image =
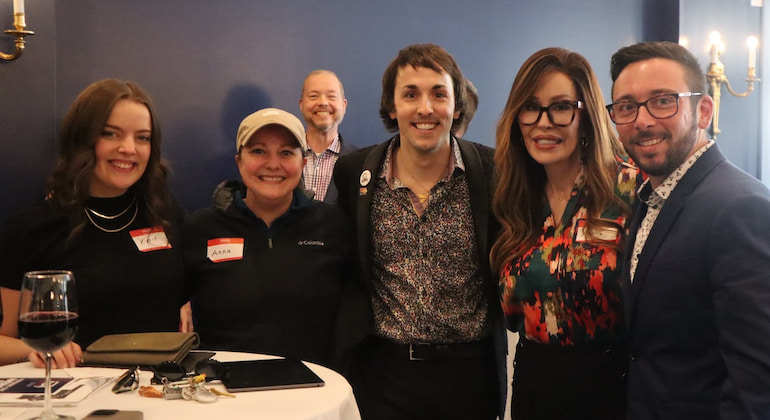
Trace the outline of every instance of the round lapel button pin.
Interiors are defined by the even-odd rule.
[[[361,173],[360,178],[360,185],[363,187],[367,186],[371,180],[371,173],[369,170],[365,170]]]

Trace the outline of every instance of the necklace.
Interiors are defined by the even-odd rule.
[[[419,194],[415,193],[420,203],[424,204],[428,199],[430,195],[429,193],[423,194]]]
[[[124,210],[119,213],[115,215],[105,215],[98,212],[94,210],[89,207],[86,207],[86,210],[92,214],[98,217],[108,220],[112,220],[117,218],[125,214],[136,201],[136,197],[134,196],[132,200],[129,204]]]
[[[108,229],[101,226],[92,218],[89,211],[94,211],[88,208],[85,213],[90,222],[96,227],[104,232],[109,233],[113,233],[118,232],[123,230],[133,223],[138,213],[138,204],[137,206],[134,200],[132,203],[135,205],[135,210],[133,215],[131,219],[126,224],[119,228],[115,229]],[[111,217],[106,219],[113,219],[120,216],[120,215],[125,214],[128,208],[116,216]],[[102,216],[95,212],[94,212],[98,216]]]
[[[405,166],[398,167],[404,171],[399,170],[399,175],[407,175],[411,182],[407,185],[414,193],[418,197],[420,201],[424,203],[428,198],[433,187],[442,179],[444,175],[444,170],[436,179],[431,182],[427,183],[420,182]],[[401,181],[405,184],[403,177],[399,177]],[[418,192],[418,187],[420,191]]]
[[[550,186],[550,195],[552,199],[554,199],[559,202],[567,202],[571,196],[572,194],[572,188],[568,193],[564,194],[558,195],[556,189],[550,182],[546,185]]]

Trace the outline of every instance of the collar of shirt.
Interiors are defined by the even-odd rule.
[[[292,193],[292,201],[290,207],[287,212],[280,216],[277,220],[279,220],[283,218],[294,210],[296,210],[310,206],[312,202],[303,191],[301,188],[295,188]],[[240,189],[235,191],[233,203],[242,214],[249,218],[262,221],[255,214],[246,204],[244,201],[245,195],[245,191]]]
[[[657,188],[653,189],[650,183],[649,178],[642,183],[638,190],[638,196],[646,203],[648,207],[655,208],[661,207],[669,197],[671,193],[678,184],[678,183],[699,158],[714,144],[714,140],[710,140],[692,156],[683,163],[667,177],[664,180]]]
[[[402,188],[406,188],[406,186],[393,176],[392,167],[392,161],[396,148],[400,146],[400,136],[396,135],[389,145],[385,155],[385,159],[381,170],[379,174],[379,178],[384,178],[385,182],[393,189]],[[446,173],[442,177],[438,182],[445,182],[449,179],[456,169],[464,172],[465,168],[460,149],[458,144],[454,137],[450,137],[450,143],[452,151]]]
[[[307,153],[310,153],[318,155],[322,154],[327,151],[331,152],[338,155],[340,153],[341,147],[341,143],[339,139],[340,138],[339,133],[333,140],[332,142],[326,150],[318,154],[317,154],[309,147],[306,149]]]

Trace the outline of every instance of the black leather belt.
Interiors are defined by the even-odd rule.
[[[381,349],[389,354],[398,357],[403,357],[409,360],[417,361],[424,360],[441,360],[458,359],[481,358],[492,354],[492,340],[487,338],[477,341],[462,343],[433,344],[419,343],[403,344],[394,342],[386,339],[378,338],[377,341]]]

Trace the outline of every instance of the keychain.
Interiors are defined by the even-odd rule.
[[[206,375],[201,373],[201,375],[195,376],[189,379],[189,386],[182,390],[182,394],[184,399],[188,400],[192,399],[204,403],[209,403],[214,402],[218,399],[217,395],[213,393],[204,386]]]
[[[163,389],[159,390],[151,386],[144,386],[140,387],[139,392],[140,396],[155,398],[163,398],[169,400],[177,399],[194,400],[203,403],[209,403],[217,401],[219,396],[235,397],[235,395],[206,387],[205,384],[206,374],[201,374],[181,381],[171,382],[165,376],[162,380]]]
[[[163,393],[159,390],[152,386],[140,386],[138,392],[140,396],[154,398],[163,398]]]
[[[167,377],[163,377],[162,380],[163,389],[162,392],[163,398],[168,400],[181,399],[183,398],[182,389],[181,385],[183,385],[188,381],[184,381],[170,382]]]

